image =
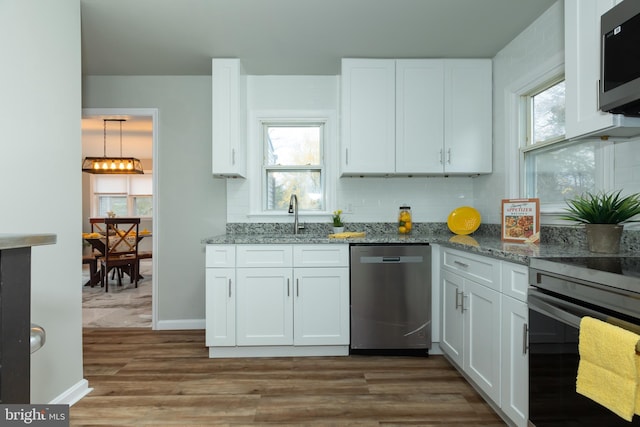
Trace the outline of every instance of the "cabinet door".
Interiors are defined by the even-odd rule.
[[[236,342],[235,311],[236,307],[235,272],[235,268],[206,268],[205,308],[206,312],[206,346],[235,346]]]
[[[341,268],[302,268],[294,270],[295,287],[294,310],[294,345],[349,345],[349,268]]]
[[[444,115],[443,59],[417,59],[415,60],[396,60],[396,173],[443,173]]]
[[[501,315],[500,306],[501,302],[500,293],[470,280],[465,280],[465,295],[462,302],[465,315],[465,343],[464,370],[475,383],[496,403],[500,402],[500,329]]]
[[[395,61],[384,59],[342,59],[342,112],[343,116],[342,131],[341,174],[379,174],[394,173],[395,166]]]
[[[598,97],[600,74],[600,16],[616,4],[614,0],[597,0],[593,1],[575,0],[565,0],[565,101],[566,137],[571,138],[587,134],[614,126],[614,115],[600,111],[598,104]]]
[[[236,273],[237,277],[237,345],[293,345],[293,305],[292,272],[291,268],[239,268]]]
[[[442,351],[446,353],[459,367],[463,367],[463,336],[464,328],[463,315],[460,306],[460,302],[464,285],[464,279],[459,276],[445,270],[441,270],[442,294],[442,328],[440,344]]]
[[[516,426],[527,426],[528,414],[528,361],[527,338],[528,308],[526,303],[503,295],[502,300],[502,370],[501,401],[500,406],[505,414],[513,421]]]
[[[444,106],[445,116],[444,133],[445,137],[444,156],[444,172],[469,174],[488,173],[492,172],[492,70],[491,60],[465,59],[445,60],[444,70],[445,100]]]
[[[246,143],[246,78],[239,59],[231,58],[227,59],[215,58],[212,62],[212,166],[214,175],[241,177],[246,177],[246,155],[245,151]]]

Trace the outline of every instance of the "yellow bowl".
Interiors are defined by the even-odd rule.
[[[481,214],[475,209],[468,206],[464,206],[454,209],[449,215],[447,221],[448,228],[454,233],[460,235],[465,235],[470,234],[477,230],[481,222]]]

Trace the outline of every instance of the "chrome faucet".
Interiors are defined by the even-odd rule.
[[[288,213],[294,213],[293,233],[297,235],[302,227],[299,225],[298,212],[298,199],[296,194],[292,194],[290,198]]]

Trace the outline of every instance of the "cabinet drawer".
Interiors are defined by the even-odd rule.
[[[292,245],[238,245],[236,251],[237,267],[293,267]]]
[[[442,253],[442,266],[447,269],[498,291],[501,291],[500,287],[501,279],[501,264],[499,260],[449,249],[445,249]]]
[[[528,266],[506,262],[502,262],[502,291],[503,293],[521,301],[526,302],[527,298],[528,280]]]
[[[345,267],[349,265],[349,245],[327,244],[320,245],[293,245],[293,257],[295,267]]]
[[[205,266],[208,268],[234,268],[236,264],[235,254],[236,256],[235,245],[206,245],[206,255]]]

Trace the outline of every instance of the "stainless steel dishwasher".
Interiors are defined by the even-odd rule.
[[[428,353],[432,343],[431,326],[431,248],[427,245],[353,245],[350,252],[351,274],[351,350],[424,350]]]

